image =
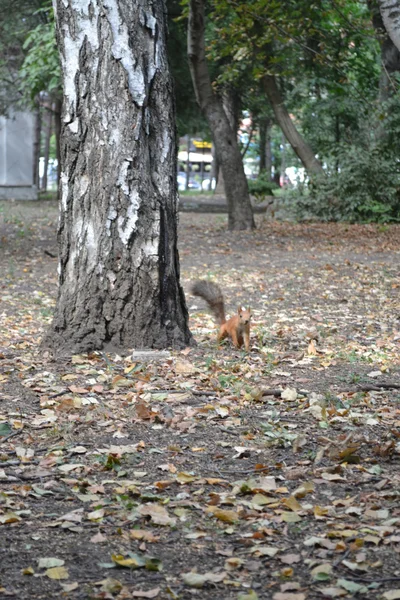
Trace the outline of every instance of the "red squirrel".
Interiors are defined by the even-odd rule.
[[[237,348],[241,348],[244,342],[246,351],[249,353],[251,309],[239,307],[236,315],[227,320],[225,316],[224,300],[221,288],[217,284],[210,281],[202,280],[198,280],[193,285],[191,290],[194,295],[203,298],[207,303],[219,326],[218,343],[227,337],[231,338],[233,343]]]

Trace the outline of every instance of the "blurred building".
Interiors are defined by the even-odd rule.
[[[16,112],[8,118],[0,116],[0,200],[36,200],[38,193],[37,189],[33,182],[34,140],[34,114],[27,112]]]

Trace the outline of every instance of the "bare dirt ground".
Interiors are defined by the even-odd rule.
[[[400,599],[400,398],[399,355],[400,333],[399,226],[285,223],[259,218],[256,232],[227,233],[225,216],[184,213],[179,221],[182,282],[187,293],[191,328],[199,346],[147,364],[129,357],[95,353],[57,362],[39,347],[41,336],[50,322],[56,294],[56,205],[52,203],[0,204],[0,597],[22,600],[140,598],[226,600],[297,600],[329,598]],[[202,303],[188,294],[191,280],[208,276],[221,284],[231,313],[241,303],[253,309],[252,346],[249,356],[228,345],[216,348],[214,322]]]

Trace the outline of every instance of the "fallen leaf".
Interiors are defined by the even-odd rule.
[[[137,590],[132,592],[132,597],[137,598],[145,598],[149,599],[156,598],[160,592],[160,588],[157,587],[150,590],[145,591],[141,590]]]
[[[68,579],[69,575],[68,571],[65,567],[61,566],[55,566],[57,567],[50,568],[46,570],[45,575],[51,579],[58,580]]]
[[[162,506],[155,504],[150,503],[140,506],[137,512],[143,516],[147,516],[151,518],[152,522],[159,525],[172,526],[176,525],[176,518],[170,517],[166,509]]]
[[[383,596],[382,596],[384,600],[399,600],[400,598],[400,589],[393,589],[383,593]]]
[[[64,560],[53,557],[44,557],[46,558],[42,558],[38,559],[38,568],[42,568],[49,569],[49,568],[62,566],[66,563],[65,562]]]
[[[219,508],[215,506],[208,506],[206,510],[207,513],[211,513],[216,518],[221,521],[228,523],[236,523],[239,519],[238,512],[231,510],[224,510]]]

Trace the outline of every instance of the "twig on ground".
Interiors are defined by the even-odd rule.
[[[167,393],[172,394],[180,394],[188,392],[195,396],[208,396],[212,397],[217,396],[217,392],[202,391],[179,389],[145,389],[140,391],[142,393],[159,394]]]
[[[0,444],[4,444],[10,438],[20,434],[23,430],[24,429],[19,429],[15,431],[14,431],[8,435],[1,439],[0,440]]]
[[[252,474],[263,473],[270,470],[270,467],[265,466],[265,467],[256,468],[254,467],[246,469],[241,470],[239,469],[223,470],[219,469],[214,469],[221,474]]]
[[[385,389],[389,390],[392,389],[400,389],[400,383],[391,382],[389,383],[365,384],[361,384],[357,385],[355,389],[343,389],[339,390],[339,393],[352,393],[362,391],[368,392],[369,391],[381,391]]]

